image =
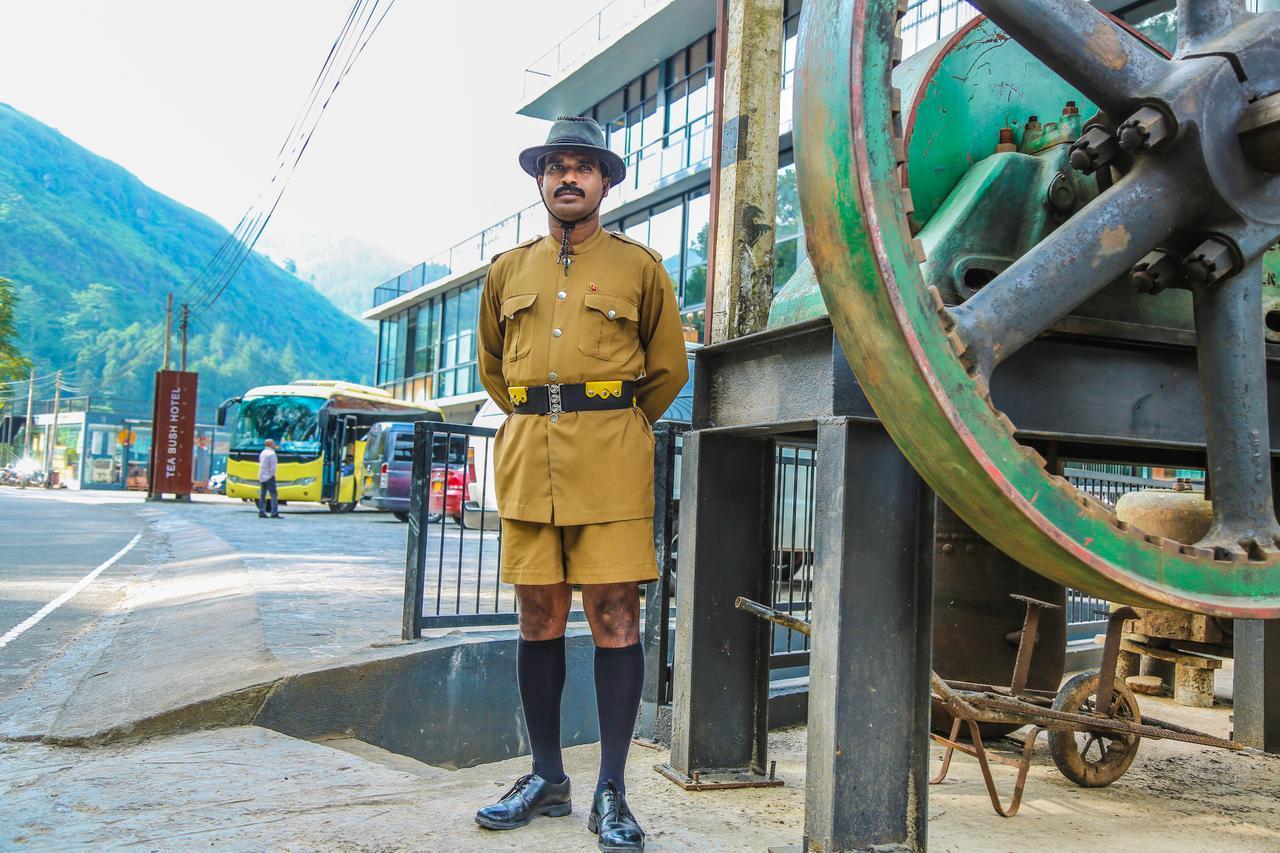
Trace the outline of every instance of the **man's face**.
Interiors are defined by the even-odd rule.
[[[268,448],[274,448],[275,444],[272,439],[265,439],[265,446]]]
[[[552,153],[546,157],[543,164],[543,172],[538,181],[545,203],[554,216],[565,221],[575,221],[585,216],[597,207],[608,191],[608,181],[603,176],[599,161],[592,153],[567,151]]]

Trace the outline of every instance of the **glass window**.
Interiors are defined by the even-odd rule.
[[[306,456],[314,456],[320,454],[319,420],[318,413],[326,401],[320,398],[287,395],[247,398],[241,405],[231,441],[231,450],[261,451],[267,438],[273,439],[282,454],[300,454]]]
[[[647,245],[649,244],[649,222],[647,213],[637,216],[628,218],[625,222],[623,228],[624,234],[632,239]]]
[[[783,286],[806,256],[803,238],[803,225],[799,206],[794,163],[778,169],[775,221],[776,225],[774,288],[775,292]]]
[[[678,284],[681,277],[681,259],[683,243],[683,212],[681,199],[677,198],[664,209],[657,209],[651,214],[649,226],[649,238],[648,245],[663,256],[663,264],[672,280]]]
[[[417,309],[417,316],[413,374],[425,374],[435,369],[437,349],[437,327],[436,316],[438,312],[437,300],[433,299]]]
[[[674,80],[679,80],[686,76],[688,72],[687,58],[688,50],[681,50],[671,57],[667,62],[668,70],[668,78]]]
[[[695,306],[706,302],[707,256],[709,236],[710,197],[707,188],[696,192],[689,200],[685,248],[684,286],[682,297],[682,306]]]
[[[408,310],[398,315],[396,319],[396,336],[394,356],[392,367],[394,378],[398,379],[403,378],[407,358],[406,351],[408,344]]]
[[[479,388],[477,362],[477,342],[476,333],[481,283],[477,281],[443,296],[443,303],[440,341],[441,353],[435,387],[437,396],[444,397],[471,392]]]

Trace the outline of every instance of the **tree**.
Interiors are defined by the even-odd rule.
[[[0,278],[0,381],[7,381],[26,377],[31,367],[30,359],[21,353],[16,340],[15,311],[17,296],[14,286],[9,280]]]

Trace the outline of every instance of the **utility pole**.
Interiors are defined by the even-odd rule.
[[[180,333],[181,335],[180,368],[184,373],[187,369],[187,350],[189,319],[189,308],[187,303],[183,303],[181,307]]]
[[[30,457],[32,431],[34,426],[33,419],[35,368],[30,371],[28,389],[28,397],[26,413],[26,417],[24,423],[24,438],[23,459]]]
[[[165,330],[163,364],[163,370],[169,370],[170,360],[172,318],[173,296],[171,292],[167,295]]]
[[[58,369],[55,379],[55,395],[51,426],[46,434],[45,463],[44,467],[45,475],[44,485],[46,489],[52,489],[52,469],[54,458],[54,450],[57,438],[58,421],[60,402],[61,382],[62,370]]]
[[[783,0],[743,0],[729,3],[726,31],[716,36],[726,40],[720,135],[716,225],[710,342],[717,343],[765,329],[773,293],[776,192],[777,183]]]

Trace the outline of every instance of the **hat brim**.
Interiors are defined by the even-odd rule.
[[[595,155],[607,166],[610,185],[615,187],[624,180],[626,175],[625,161],[610,149],[591,145],[575,143],[561,143],[536,146],[525,149],[519,155],[520,166],[531,176],[538,177],[542,174],[538,164],[543,157],[550,153],[558,151],[586,151]]]

